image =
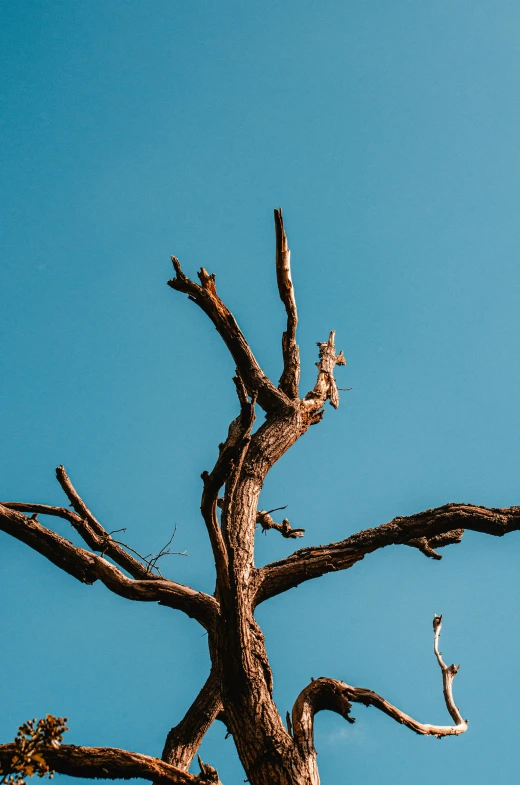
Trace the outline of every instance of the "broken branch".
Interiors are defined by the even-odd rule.
[[[300,528],[292,528],[288,519],[284,519],[281,524],[274,521],[270,514],[273,510],[269,511],[257,510],[256,523],[261,526],[262,530],[264,533],[271,529],[278,531],[284,538],[302,538],[306,529]]]
[[[250,395],[257,394],[259,404],[266,412],[274,410],[287,409],[290,403],[286,395],[273,384],[260,367],[233,315],[217,295],[214,274],[210,274],[202,267],[198,274],[200,286],[185,275],[177,258],[172,256],[172,261],[176,274],[174,278],[168,281],[168,285],[175,290],[185,293],[208,315],[231,353],[239,373]]]
[[[335,331],[331,331],[327,342],[317,342],[319,349],[319,360],[316,364],[318,368],[318,377],[314,388],[305,397],[303,403],[310,402],[312,409],[320,409],[328,399],[332,406],[337,409],[339,405],[339,395],[337,385],[334,376],[335,365],[346,365],[346,360],[342,351],[336,356],[335,341]]]
[[[274,215],[276,238],[276,268],[277,282],[280,298],[284,305],[287,316],[287,328],[282,337],[282,347],[284,367],[279,383],[279,389],[293,399],[298,398],[298,392],[300,373],[300,363],[299,348],[296,342],[296,331],[298,320],[296,304],[290,266],[290,252],[283,222],[282,209],[274,210]]]

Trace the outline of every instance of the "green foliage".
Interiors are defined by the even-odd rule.
[[[38,720],[30,720],[20,726],[16,737],[14,741],[15,751],[11,760],[10,773],[3,776],[1,781],[2,785],[26,785],[26,777],[32,777],[35,773],[40,777],[47,775],[52,778],[55,772],[50,768],[45,759],[45,749],[50,747],[57,750],[62,740],[63,733],[69,729],[66,725],[67,718],[55,717],[47,713],[46,718]]]

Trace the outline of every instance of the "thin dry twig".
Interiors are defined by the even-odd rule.
[[[110,541],[117,543],[138,556],[147,566],[147,572],[153,573],[154,568],[162,579],[164,577],[157,566],[157,561],[164,556],[169,555],[175,555],[188,556],[187,551],[177,552],[168,550],[168,548],[175,536],[177,528],[175,524],[173,533],[166,545],[156,554],[151,553],[146,556],[141,555],[139,552],[122,541],[111,538]],[[114,530],[111,534],[121,531],[126,531],[126,527],[118,530]]]

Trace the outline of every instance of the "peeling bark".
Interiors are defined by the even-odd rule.
[[[167,736],[162,756],[162,760],[183,770],[187,771],[198,750],[206,732],[222,710],[221,692],[219,674],[214,667],[197,697],[182,720],[170,730]]]

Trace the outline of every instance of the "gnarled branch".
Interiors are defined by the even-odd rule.
[[[287,328],[282,337],[282,347],[284,367],[279,383],[279,389],[292,399],[298,398],[298,393],[300,374],[300,363],[299,348],[296,342],[296,331],[298,320],[296,304],[290,266],[290,252],[284,227],[282,213],[282,209],[274,210],[274,215],[276,238],[276,269],[278,290],[287,314]]]
[[[87,747],[71,745],[62,745],[57,749],[50,747],[45,749],[45,759],[52,769],[61,774],[84,778],[123,779],[141,778],[152,781],[160,785],[199,785],[220,782],[211,773],[215,770],[202,771],[197,777],[154,757],[115,748],[99,747]],[[15,743],[0,745],[0,767],[4,775],[15,771],[11,761],[16,752]]]
[[[501,536],[520,529],[520,507],[500,508],[489,508],[465,504],[453,503],[405,517],[399,517],[384,525],[359,532],[339,542],[321,546],[301,549],[285,559],[271,563],[260,569],[258,575],[259,581],[256,600],[256,604],[309,580],[331,572],[348,569],[368,554],[386,546],[403,544],[418,547],[429,556],[440,558],[433,550],[433,546],[440,547],[460,541],[464,529],[471,530],[496,536]]]
[[[464,529],[455,529],[429,538],[426,536],[411,540],[405,544],[411,547],[414,547],[422,552],[425,556],[437,560],[442,560],[442,555],[436,552],[435,548],[444,547],[451,544],[459,544],[462,540]]]
[[[443,617],[435,615],[433,620],[434,638],[434,652],[442,672],[445,704],[455,724],[448,726],[420,723],[391,704],[372,690],[353,687],[335,679],[321,678],[312,681],[299,695],[293,708],[292,721],[294,738],[303,755],[309,758],[311,765],[315,764],[316,752],[314,746],[314,716],[318,711],[329,710],[338,713],[350,723],[355,721],[350,715],[352,702],[357,702],[369,706],[374,706],[401,724],[422,735],[441,737],[463,734],[467,729],[469,723],[463,719],[453,700],[452,683],[459,666],[446,666],[438,650],[438,643]]]
[[[319,352],[319,360],[316,364],[318,368],[318,377],[314,388],[304,398],[303,403],[308,405],[311,409],[320,409],[328,399],[332,406],[337,409],[339,405],[339,395],[337,385],[334,376],[335,365],[346,365],[346,360],[342,351],[336,356],[335,341],[335,331],[331,331],[327,342],[318,342]]]
[[[182,270],[179,260],[171,256],[176,274],[174,278],[168,281],[168,285],[175,290],[185,293],[208,315],[230,351],[239,373],[250,395],[257,395],[259,405],[267,412],[272,410],[287,409],[290,405],[290,401],[282,391],[276,388],[260,367],[234,317],[216,293],[215,274],[210,274],[202,267],[198,274],[200,285],[191,280]]]
[[[271,529],[278,531],[284,538],[301,538],[306,530],[302,528],[292,528],[288,519],[283,519],[282,523],[276,523],[269,514],[275,510],[266,511],[262,510],[258,510],[256,516],[256,523],[261,526],[263,532],[266,532]]]
[[[207,629],[211,627],[218,612],[218,602],[212,597],[189,587],[166,579],[146,580],[135,580],[129,578],[107,560],[81,548],[74,546],[71,542],[45,527],[32,518],[28,518],[20,512],[0,504],[0,529],[10,535],[23,542],[44,556],[57,566],[83,583],[92,584],[98,579],[113,592],[128,599],[147,602],[157,602],[162,605],[181,610],[198,621]]]

